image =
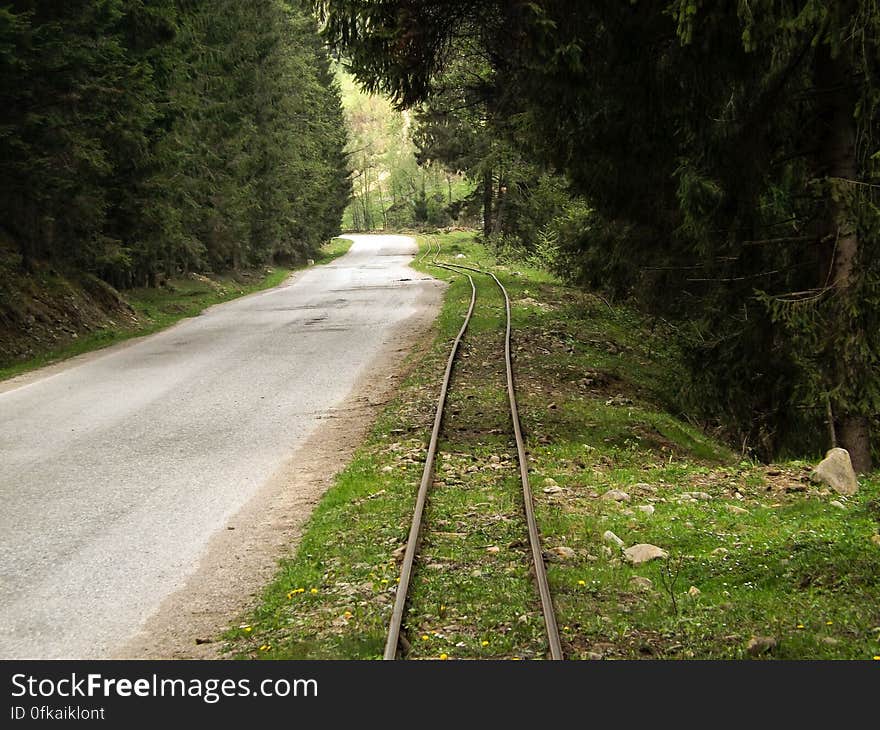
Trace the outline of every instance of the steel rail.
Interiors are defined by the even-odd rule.
[[[466,274],[471,286],[471,300],[464,322],[452,347],[442,382],[432,431],[421,481],[402,565],[400,579],[395,598],[383,659],[388,660],[396,660],[402,622],[415,558],[418,545],[427,494],[433,480],[437,446],[445,407],[446,398],[454,363],[461,342],[469,324],[474,310],[476,299],[476,287],[472,277]],[[439,264],[435,264],[443,268],[449,268]]]
[[[434,254],[430,265],[457,273],[468,271],[491,277],[504,295],[506,320],[505,337],[505,361],[508,396],[519,463],[525,511],[536,581],[539,591],[551,660],[560,660],[564,658],[542,552],[540,537],[535,516],[533,494],[529,483],[527,458],[520,422],[513,375],[511,345],[512,322],[510,299],[506,289],[494,273],[473,267],[436,261],[441,249],[439,242],[435,251],[431,245],[419,259],[419,263],[424,263],[427,257]],[[437,446],[453,365],[461,342],[470,322],[476,304],[476,287],[472,276],[466,273],[471,287],[471,300],[464,322],[452,347],[441,386],[434,423],[401,570],[400,580],[396,594],[383,659],[396,660],[400,639],[400,634],[428,491],[433,480]]]
[[[512,367],[511,340],[512,327],[510,298],[505,287],[493,272],[457,264],[449,264],[446,268],[462,269],[490,276],[500,289],[504,297],[506,318],[505,347],[505,359],[508,396],[519,462],[524,504],[536,581],[539,591],[551,659],[556,660],[564,659],[556,618],[544,562],[540,536],[535,515],[533,494],[529,481],[527,457],[521,428]]]

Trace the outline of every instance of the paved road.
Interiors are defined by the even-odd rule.
[[[233,516],[315,428],[320,417],[341,402],[384,349],[394,347],[401,323],[437,300],[430,288],[438,286],[407,267],[416,247],[410,239],[386,236],[357,237],[350,253],[327,266],[313,267],[282,287],[222,305],[169,330],[0,395],[0,658],[95,658],[107,656],[128,639],[195,568],[209,538]]]

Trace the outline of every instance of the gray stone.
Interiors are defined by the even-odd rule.
[[[641,590],[649,591],[653,589],[653,582],[648,578],[640,576],[632,576],[629,581],[630,585],[634,588]]]
[[[603,541],[610,542],[615,544],[619,547],[624,547],[624,542],[616,534],[609,530],[603,534]]]
[[[759,655],[772,652],[776,648],[778,644],[777,640],[773,637],[757,636],[753,636],[749,641],[746,647],[747,653],[752,656],[759,656]]]
[[[619,502],[624,501],[628,502],[631,499],[629,494],[623,491],[615,489],[612,489],[602,494],[601,499],[606,500],[610,500]]]
[[[859,485],[848,451],[841,448],[835,448],[828,451],[825,457],[819,464],[809,477],[815,483],[825,483],[841,495],[853,495],[858,491]]]
[[[656,493],[658,491],[656,486],[646,483],[637,483],[632,485],[632,489],[639,491],[652,493]]]
[[[652,505],[641,505],[636,507],[636,509],[648,515],[653,515],[655,511],[655,507]]]
[[[846,507],[843,503],[838,500],[834,500],[829,503],[830,505],[842,510],[846,510],[847,508]]]
[[[652,544],[638,544],[624,550],[624,555],[627,560],[634,565],[638,565],[656,559],[664,559],[669,556],[666,551]]]
[[[558,546],[550,549],[550,552],[554,554],[563,560],[575,558],[576,554],[575,550],[569,547],[563,546]]]
[[[726,505],[726,509],[733,514],[740,515],[747,515],[749,514],[748,510],[738,506],[734,505]]]

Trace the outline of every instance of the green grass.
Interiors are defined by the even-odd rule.
[[[515,372],[538,517],[566,657],[748,659],[747,644],[753,636],[773,637],[777,646],[761,657],[785,659],[869,659],[880,652],[880,478],[864,478],[858,495],[844,499],[809,483],[806,461],[767,466],[746,462],[669,411],[681,371],[672,334],[651,326],[636,313],[564,286],[547,274],[519,264],[501,266],[466,233],[430,237],[443,243],[444,258],[493,267],[508,287],[513,304]],[[414,658],[536,658],[546,650],[535,590],[530,577],[515,457],[506,410],[502,361],[497,354],[503,310],[493,284],[478,276],[479,304],[454,375],[433,491],[404,629]],[[352,462],[318,506],[295,556],[284,562],[256,612],[225,635],[230,655],[246,658],[380,658],[399,569],[394,554],[405,542],[442,369],[471,293],[465,278],[426,266],[418,267],[451,282],[431,346],[410,358],[411,373]],[[603,535],[610,529],[628,546],[648,542],[666,550],[670,557],[633,567]],[[601,498],[610,489],[624,490],[631,498],[620,503]]]
[[[79,355],[104,348],[132,338],[149,335],[166,328],[185,318],[197,316],[209,307],[280,285],[293,271],[305,268],[305,264],[292,268],[270,267],[258,272],[171,280],[168,286],[156,288],[138,288],[122,292],[122,296],[132,308],[137,321],[136,325],[112,324],[79,335],[76,339],[61,346],[49,349],[30,359],[3,365],[0,369],[0,381]],[[327,263],[347,252],[353,242],[338,237],[324,246],[315,260],[317,265]]]

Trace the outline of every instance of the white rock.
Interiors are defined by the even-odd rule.
[[[550,488],[559,486],[558,485],[558,483],[552,478],[545,478],[543,482],[545,488]]]
[[[840,494],[851,495],[858,491],[859,485],[848,451],[841,448],[835,448],[828,451],[825,457],[811,474],[810,478],[813,482],[826,484]]]
[[[572,548],[564,546],[558,546],[550,549],[550,552],[554,554],[563,559],[571,559],[576,556],[576,552]]]
[[[601,499],[606,500],[610,500],[618,502],[624,501],[628,502],[631,499],[629,494],[623,491],[615,489],[612,489],[602,494]]]
[[[603,537],[604,541],[616,544],[619,547],[624,547],[624,542],[616,534],[609,530],[604,532]]]
[[[726,556],[729,552],[727,548],[723,547],[718,547],[711,552],[712,555],[721,556]]]
[[[841,502],[838,500],[834,500],[829,503],[830,505],[842,510],[846,510],[847,509],[845,505]]]
[[[656,559],[664,559],[669,556],[666,551],[652,544],[638,544],[624,550],[624,556],[631,564],[638,565]]]
[[[653,493],[657,493],[657,487],[653,485],[646,483],[637,483],[632,486],[633,490]]]
[[[738,506],[734,505],[726,505],[726,509],[733,514],[741,515],[745,515],[749,514],[748,510]]]
[[[655,510],[654,505],[641,505],[636,507],[636,509],[644,513],[649,516],[654,514]]]
[[[543,489],[544,493],[549,495],[561,493],[564,490],[558,486],[550,486]]]

